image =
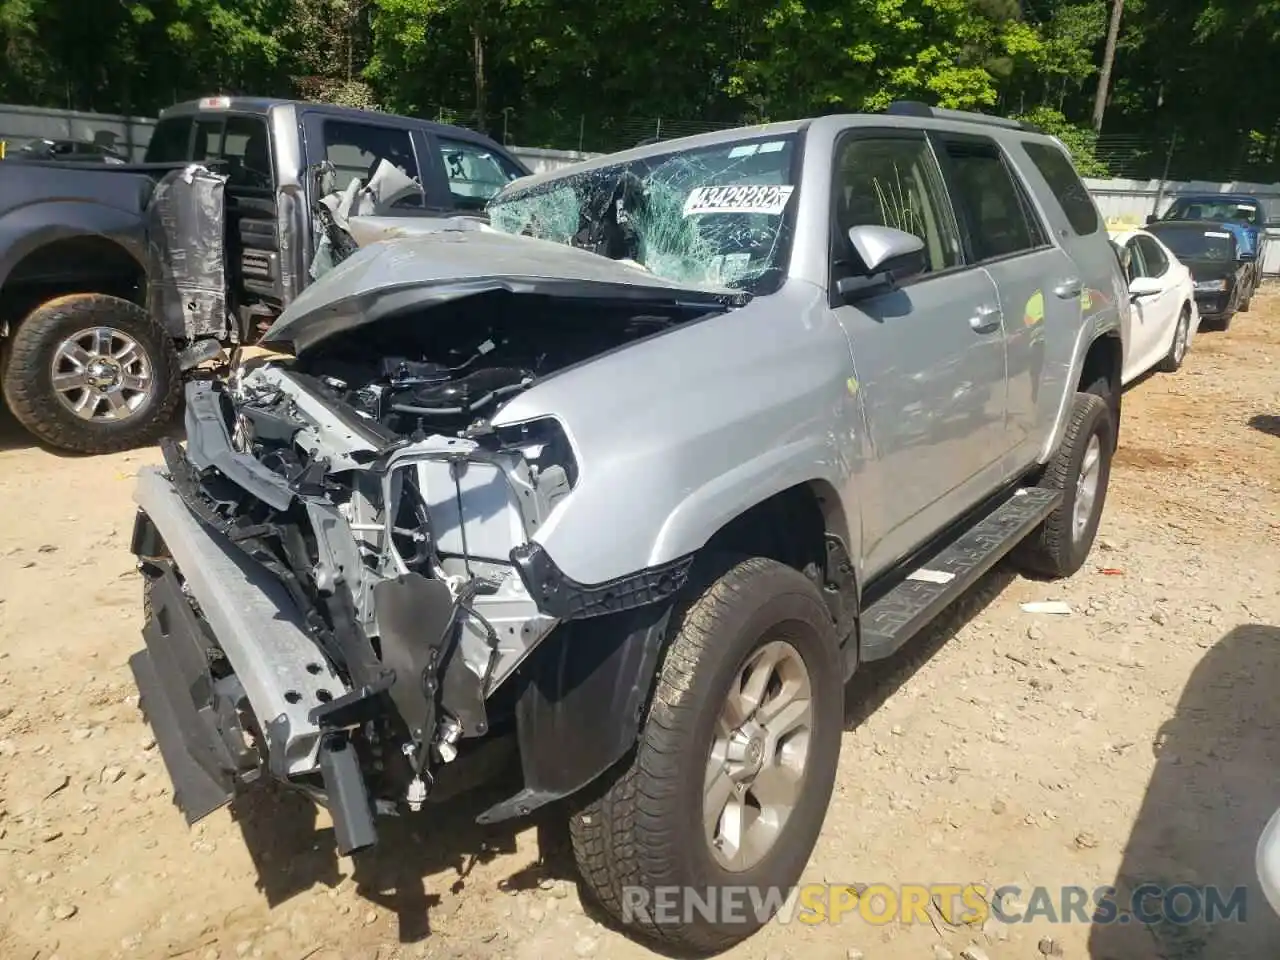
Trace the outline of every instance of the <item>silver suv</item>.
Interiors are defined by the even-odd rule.
[[[292,358],[238,369],[232,380],[187,386],[187,444],[164,443],[165,467],[140,474],[134,548],[146,577],[145,647],[131,663],[183,811],[194,822],[264,773],[328,805],[342,854],[375,844],[377,814],[415,811],[492,775],[492,757],[519,759],[524,788],[477,816],[492,824],[565,799],[584,887],[619,920],[676,946],[719,951],[766,923],[803,871],[828,808],[842,735],[844,684],[862,662],[887,658],[1006,554],[1034,575],[1071,576],[1095,540],[1117,437],[1126,288],[1100,216],[1059,141],[1015,122],[900,103],[882,115],[829,116],[659,143],[513,182],[488,205],[487,220],[402,220],[303,292],[265,336]]]

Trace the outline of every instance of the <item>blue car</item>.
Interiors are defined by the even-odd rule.
[[[1148,224],[1164,221],[1216,221],[1235,235],[1241,257],[1253,261],[1252,269],[1248,272],[1249,294],[1259,285],[1262,279],[1269,222],[1267,217],[1265,203],[1258,197],[1244,194],[1189,193],[1177,195],[1162,217],[1148,216]]]

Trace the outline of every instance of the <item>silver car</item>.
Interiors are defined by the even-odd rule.
[[[145,647],[131,662],[186,817],[198,820],[264,773],[329,806],[343,854],[377,842],[376,814],[415,811],[489,775],[495,756],[520,763],[524,787],[477,817],[495,823],[564,799],[585,888],[623,923],[679,946],[719,951],[767,923],[805,868],[828,806],[842,737],[844,684],[860,663],[890,656],[1006,554],[1037,575],[1068,577],[1084,563],[1100,521],[1117,434],[1127,292],[1100,216],[1059,141],[1016,122],[901,103],[882,115],[828,116],[659,143],[513,182],[492,200],[482,221],[423,222],[359,251],[300,294],[265,336],[293,358],[241,370],[231,381],[187,387],[187,444],[165,444],[166,466],[140,475],[134,549],[147,578]]]

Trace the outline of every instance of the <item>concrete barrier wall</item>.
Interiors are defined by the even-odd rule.
[[[598,154],[574,151],[545,149],[541,148],[527,148],[516,146],[507,146],[509,150],[524,162],[535,174],[564,168],[600,155]]]
[[[48,109],[13,105],[0,105],[0,137],[11,147],[22,141],[37,138],[55,139],[104,140],[121,153],[140,162],[156,121],[151,118]]]

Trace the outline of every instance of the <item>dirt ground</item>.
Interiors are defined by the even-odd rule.
[[[1253,844],[1280,797],[1280,595],[1280,294],[1261,294],[1228,333],[1201,332],[1179,374],[1152,376],[1126,392],[1119,452],[1098,544],[1087,568],[1069,582],[1045,585],[997,570],[936,627],[883,668],[861,673],[848,692],[848,720],[836,794],[805,879],[840,884],[1018,884],[1024,905],[1033,887],[1143,884],[1253,884]],[[582,905],[556,821],[481,831],[460,808],[386,824],[379,852],[357,865],[335,856],[331,830],[306,805],[273,795],[253,797],[189,830],[171,801],[161,761],[140,717],[126,657],[140,645],[140,585],[128,552],[133,474],[155,451],[77,460],[42,452],[8,419],[0,423],[0,951],[6,960],[115,958],[456,958],[645,957],[649,951],[598,922]],[[1244,923],[1143,926],[1032,922],[953,927],[944,921],[871,923],[853,913],[837,924],[774,923],[727,955],[732,958],[1016,958],[1275,957],[1280,925],[1257,890],[1250,888]],[[1021,602],[1064,599],[1071,615],[1026,614]]]

